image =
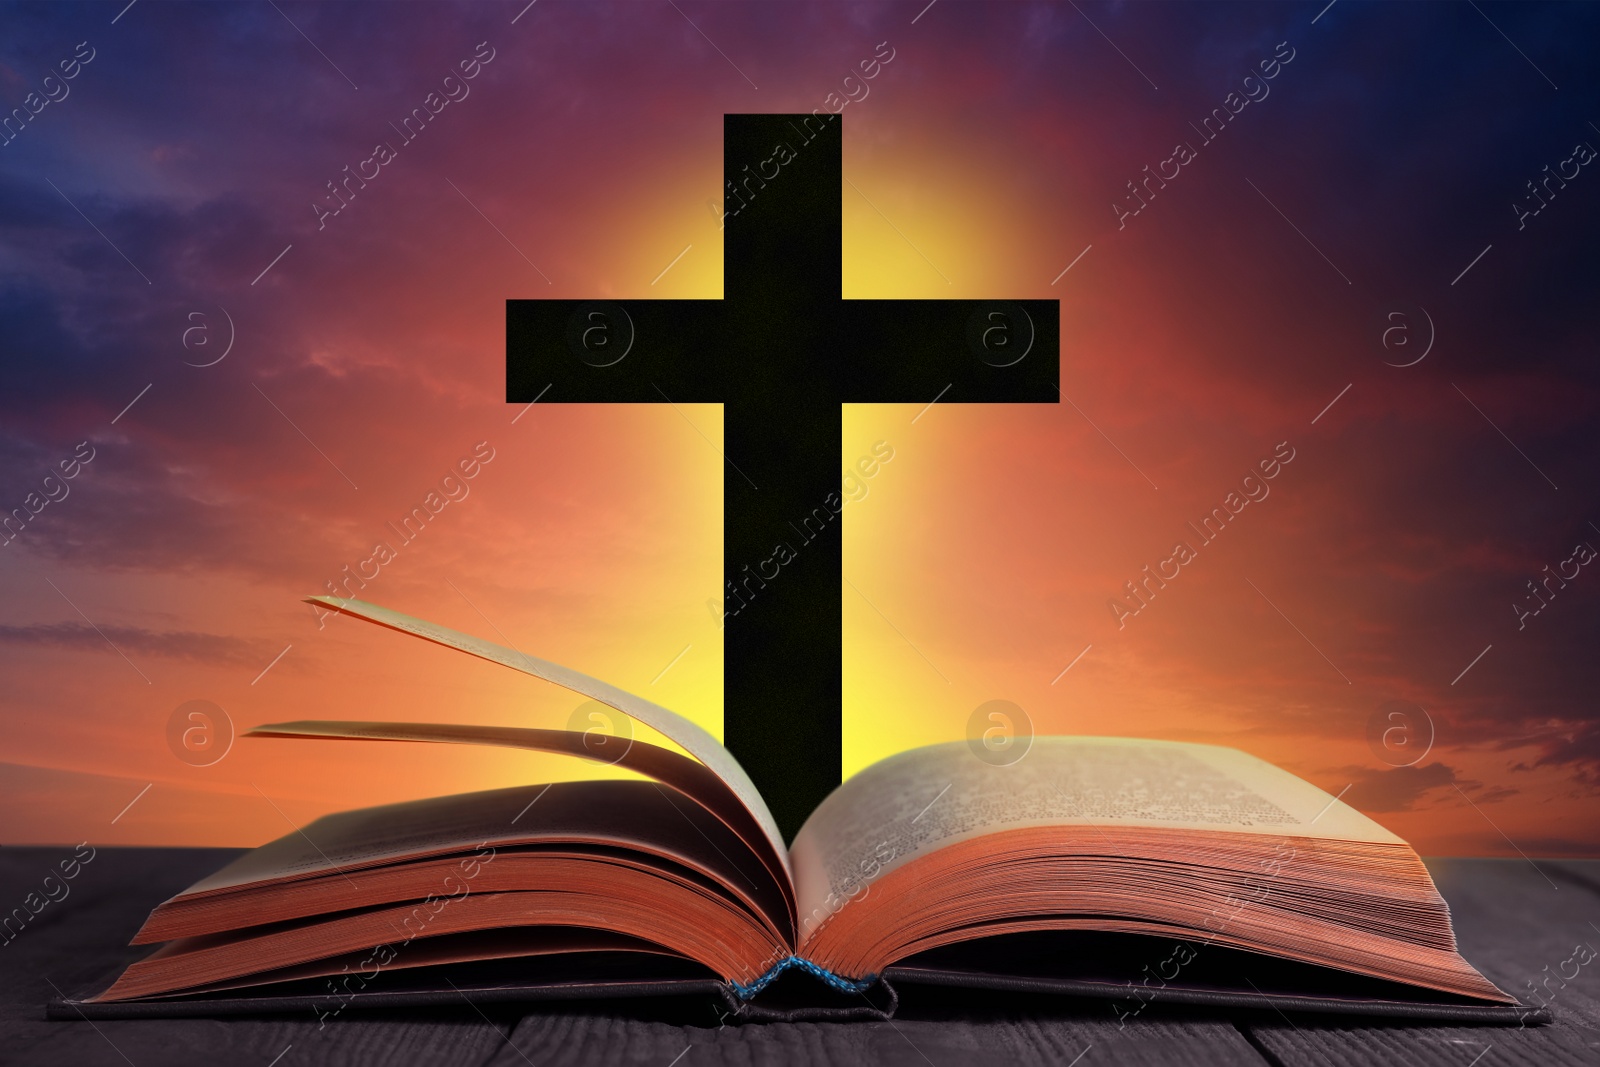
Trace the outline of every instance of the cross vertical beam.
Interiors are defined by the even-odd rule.
[[[805,818],[840,780],[842,403],[1057,403],[1060,313],[1056,300],[842,300],[841,292],[842,121],[835,115],[727,115],[724,128],[724,300],[507,300],[507,398],[509,402],[717,402],[724,403],[725,743],[757,784],[785,835],[791,839]]]

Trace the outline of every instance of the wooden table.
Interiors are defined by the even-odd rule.
[[[1107,1064],[1401,1064],[1410,1067],[1600,1064],[1600,956],[1549,981],[1554,1025],[1527,1028],[1360,1025],[1322,1018],[1195,1012],[1156,1002],[1121,1029],[1105,1003],[1036,1000],[1023,1003],[966,995],[933,1011],[913,1004],[892,1022],[718,1025],[713,1012],[693,1023],[647,1013],[622,1015],[616,1005],[536,1007],[526,1011],[464,1004],[457,1010],[342,1019],[321,1028],[305,1018],[152,1021],[48,1022],[42,1008],[57,983],[110,945],[125,943],[153,905],[224,863],[232,850],[103,848],[70,885],[69,896],[42,909],[11,942],[0,941],[0,1063],[57,1067],[200,1065],[299,1067],[315,1064],[537,1065],[618,1064],[695,1067],[711,1064],[877,1064],[922,1067],[975,1062],[1096,1066]],[[1452,909],[1463,954],[1502,987],[1526,998],[1527,982],[1558,974],[1580,944],[1600,947],[1600,861],[1435,860],[1428,863]],[[72,849],[21,847],[0,849],[0,915],[19,905]]]

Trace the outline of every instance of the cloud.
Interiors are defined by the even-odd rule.
[[[1446,764],[1435,762],[1426,765],[1378,770],[1360,767],[1347,767],[1344,771],[1354,779],[1350,788],[1344,795],[1345,802],[1366,813],[1412,811],[1423,795],[1434,789],[1461,783],[1454,769]]]
[[[1592,770],[1596,764],[1600,764],[1600,723],[1574,724],[1569,732],[1540,741],[1542,752],[1534,766],[1583,764]]]
[[[26,625],[0,625],[0,647],[11,645],[28,645],[70,650],[102,650],[108,640],[121,651],[218,664],[248,665],[264,663],[274,653],[266,645],[229,636],[185,631],[155,631],[143,628],[108,625],[97,628],[76,621],[50,624]]]
[[[1528,771],[1541,767],[1555,767],[1568,769],[1570,781],[1580,790],[1580,795],[1592,794],[1600,788],[1600,724],[1592,722],[1570,722],[1561,725],[1555,732],[1546,732],[1531,741],[1531,745],[1538,754],[1531,765],[1522,760],[1511,766],[1513,771]]]
[[[1577,94],[1552,93],[1471,10],[1391,9],[1378,36],[1334,9],[1312,29],[1286,7],[1221,19],[1205,4],[1162,13],[1125,4],[1095,21],[1162,86],[1158,93],[1070,6],[934,7],[912,29],[890,4],[848,10],[726,6],[700,26],[752,76],[771,109],[808,111],[880,39],[899,50],[867,100],[844,111],[850,172],[911,238],[992,218],[977,208],[937,220],[915,209],[958,187],[1028,223],[1006,259],[1047,260],[1016,296],[1059,296],[1069,346],[1062,385],[1077,405],[943,414],[966,427],[939,489],[919,497],[875,598],[954,677],[962,654],[984,675],[1054,677],[1091,640],[1095,650],[1050,692],[1067,720],[1070,688],[1095,681],[1123,727],[1214,741],[1232,727],[1279,763],[1326,745],[1357,750],[1374,707],[1392,696],[1426,709],[1438,726],[1437,764],[1343,774],[1358,808],[1471,813],[1450,786],[1488,804],[1514,794],[1458,779],[1463,747],[1523,761],[1518,809],[1545,817],[1548,791],[1600,788],[1596,579],[1579,577],[1521,631],[1513,609],[1531,578],[1595,534],[1573,500],[1594,500],[1600,379],[1590,355],[1594,201],[1577,186],[1518,231],[1507,197],[1590,132]],[[607,5],[531,9],[515,28],[490,8],[445,8],[379,25],[360,7],[316,6],[295,21],[360,87],[359,93],[270,8],[217,6],[203,17],[141,4],[78,82],[0,157],[0,514],[18,506],[78,440],[100,451],[65,500],[37,515],[10,551],[81,573],[197,597],[217,580],[309,593],[361,558],[475,440],[502,432],[505,298],[651,292],[650,277],[693,236],[718,185],[721,114],[748,108],[749,88],[686,20],[663,4],[604,27]],[[634,487],[592,456],[602,435],[631,464],[622,415],[548,405],[522,421],[482,500],[456,511],[368,595],[387,601],[404,581],[536,585],[535,610],[556,617],[588,590],[559,576],[574,557],[609,575],[650,525]],[[1303,457],[1123,633],[1104,606],[1284,436]],[[80,649],[261,666],[278,651],[219,635],[59,624],[13,595],[0,650]],[[309,205],[460,57],[487,38],[501,53],[461,101],[321,230]],[[1600,11],[1530,7],[1496,21],[1564,85],[1600,23]],[[13,104],[81,18],[63,6],[19,9],[0,49],[0,78]],[[1441,350],[1411,370],[1383,366],[1367,332],[1400,297],[1437,315]],[[1285,37],[1299,55],[1211,146],[1191,126]],[[1110,207],[1182,138],[1201,154],[1121,231]],[[238,329],[232,356],[203,370],[181,339],[200,320],[220,345],[225,309]],[[910,447],[868,509],[894,507],[921,461]],[[1049,279],[1091,241],[1093,252],[1056,288]],[[1450,281],[1492,239],[1493,249],[1456,288]],[[1472,77],[1488,63],[1522,82]],[[629,275],[633,245],[654,265]],[[489,495],[516,481],[520,505]],[[996,262],[983,282],[1012,289]]]
[[[1340,773],[1354,780],[1342,799],[1359,810],[1370,813],[1391,813],[1417,810],[1426,794],[1447,787],[1457,787],[1477,805],[1497,803],[1521,793],[1521,789],[1498,786],[1485,787],[1482,782],[1462,777],[1449,765],[1438,761],[1418,766],[1379,769],[1357,766],[1343,767]]]

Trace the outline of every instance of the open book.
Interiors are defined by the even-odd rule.
[[[458,993],[502,999],[711,993],[742,1014],[885,1014],[906,986],[947,985],[1106,997],[1122,1019],[1156,999],[1447,1018],[1531,1017],[1458,955],[1447,908],[1413,849],[1366,817],[1303,780],[1237,750],[1205,745],[1098,737],[1040,737],[1015,765],[990,766],[958,742],[908,751],[863,770],[830,794],[787,848],[751,780],[712,735],[675,713],[580,673],[364,602],[315,597],[317,603],[526,672],[603,703],[658,731],[686,751],[562,730],[377,722],[291,722],[255,728],[248,736],[480,744],[527,748],[618,764],[641,779],[540,784],[395,804],[327,816],[248,853],[156,908],[133,942],[160,946],[90,993],[56,1005],[81,1014],[206,1014],[308,1007],[327,1017],[352,1004],[434,1003]]]

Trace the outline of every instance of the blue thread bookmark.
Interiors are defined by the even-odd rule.
[[[762,975],[746,986],[730,979],[730,984],[741,1000],[748,1000],[763,990],[785,971],[792,969],[800,969],[840,992],[851,993],[860,993],[871,987],[877,980],[877,975],[869,975],[859,980],[849,979],[835,974],[810,961],[794,955],[790,955],[782,959]]]

